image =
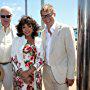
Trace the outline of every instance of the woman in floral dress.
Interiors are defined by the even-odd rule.
[[[12,45],[12,49],[11,56],[13,66],[14,76],[13,75],[14,82],[14,89],[17,90],[36,90],[36,89],[40,90],[41,80],[40,68],[43,64],[43,50],[41,46],[42,46],[41,39],[35,36],[38,36],[38,33],[37,33],[39,29],[39,27],[35,20],[32,18],[28,16],[23,16],[20,20],[17,26],[16,25],[17,32],[17,36],[19,36],[15,38]]]

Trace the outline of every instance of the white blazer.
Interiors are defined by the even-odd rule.
[[[74,42],[75,42],[74,33],[73,29],[67,26],[61,26],[60,24],[56,23],[55,27],[55,31],[52,35],[52,38],[50,51],[49,60],[51,68],[52,71],[55,78],[57,82],[61,84],[61,83],[65,83],[66,78],[73,79],[74,77],[75,59],[76,61],[76,52]],[[45,45],[46,40],[46,36],[45,29],[42,33],[43,44],[44,50],[45,51],[47,50],[45,50],[46,48],[46,43]]]

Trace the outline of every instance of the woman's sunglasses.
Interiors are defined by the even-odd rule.
[[[2,19],[3,18],[10,18],[12,16],[10,15],[0,15]]]

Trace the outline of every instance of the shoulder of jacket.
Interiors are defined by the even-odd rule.
[[[62,24],[61,23],[62,29],[72,29],[74,28],[66,24]]]
[[[73,31],[73,27],[70,26],[66,24],[62,24],[61,27],[62,31],[68,32],[69,31]]]

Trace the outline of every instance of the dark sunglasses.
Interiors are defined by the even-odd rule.
[[[42,18],[48,18],[52,16],[52,13],[45,15],[41,15]]]
[[[2,19],[3,18],[10,18],[12,16],[10,15],[0,15]]]

